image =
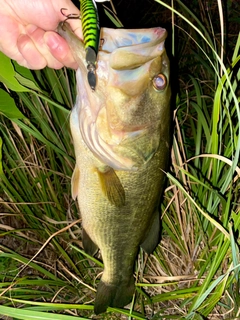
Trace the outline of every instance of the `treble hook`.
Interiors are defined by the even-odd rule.
[[[62,15],[66,17],[66,19],[62,22],[65,22],[69,19],[79,19],[80,17],[80,15],[74,13],[66,15],[63,11],[65,10],[69,10],[66,8],[61,8],[60,11]]]

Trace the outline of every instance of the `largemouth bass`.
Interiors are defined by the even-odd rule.
[[[88,84],[84,45],[74,34],[66,22],[59,25],[59,33],[66,39],[79,66],[76,74],[77,84],[77,99],[71,114],[70,123],[76,157],[76,165],[72,179],[72,198],[78,198],[83,227],[82,240],[85,251],[92,256],[100,249],[104,265],[103,275],[97,289],[94,310],[96,314],[104,312],[108,306],[123,307],[131,301],[135,289],[133,273],[135,260],[140,246],[149,254],[154,250],[159,240],[160,219],[158,210],[159,200],[163,191],[165,176],[164,172],[168,167],[171,117],[170,108],[169,64],[164,45],[164,41],[167,35],[166,30],[161,28],[131,30],[102,28],[101,33],[102,45],[98,54],[96,91],[92,91]]]

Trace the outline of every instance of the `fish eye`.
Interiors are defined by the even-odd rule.
[[[164,89],[167,85],[167,80],[165,75],[163,74],[159,74],[155,76],[154,77],[152,81],[153,86],[155,90],[160,91]]]

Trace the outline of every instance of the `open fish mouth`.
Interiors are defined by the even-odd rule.
[[[160,90],[156,89],[153,84],[153,80],[158,74],[162,72],[162,57],[165,51],[164,43],[167,33],[165,29],[157,28],[138,30],[108,29],[103,27],[101,34],[102,44],[98,54],[97,71],[97,85],[94,93],[87,87],[86,78],[86,74],[80,69],[77,74],[78,88],[78,118],[80,130],[84,141],[87,146],[100,161],[116,170],[137,170],[149,160],[156,150],[158,146],[154,141],[158,140],[153,138],[152,147],[147,154],[138,148],[129,153],[129,145],[133,139],[137,143],[150,133],[159,130],[158,125],[155,120],[157,115],[148,116],[150,107],[150,100],[155,99],[152,95],[162,94],[155,91],[163,91],[164,87]]]

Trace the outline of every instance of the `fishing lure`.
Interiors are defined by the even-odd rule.
[[[80,0],[80,6],[82,26],[84,39],[84,45],[86,52],[86,58],[88,74],[88,82],[92,90],[95,91],[96,85],[96,67],[97,57],[99,45],[100,29],[98,12],[96,2],[106,2],[112,0]],[[61,13],[69,19],[75,19],[80,17],[74,14],[65,15],[62,10],[67,10],[66,8],[62,8]]]
[[[95,90],[96,84],[96,68],[97,56],[99,44],[100,29],[98,13],[96,4],[95,0],[80,0],[80,6],[82,25],[84,39],[84,43],[86,52],[86,58],[88,73],[88,82],[92,90]]]

